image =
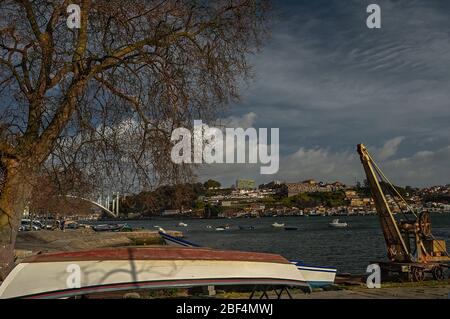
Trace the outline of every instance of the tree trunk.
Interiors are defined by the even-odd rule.
[[[16,162],[8,161],[6,168],[5,182],[0,190],[0,280],[4,280],[14,266],[14,249],[17,235],[21,220],[22,215],[31,197],[32,185],[30,178],[31,174],[27,175],[20,170]]]

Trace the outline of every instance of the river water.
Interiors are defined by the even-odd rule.
[[[320,266],[333,266],[338,268],[338,272],[349,272],[353,274],[360,274],[365,272],[367,265],[374,261],[385,260],[386,250],[384,241],[377,216],[345,216],[340,218],[340,222],[347,222],[349,226],[345,229],[329,228],[328,223],[336,217],[285,217],[250,219],[220,219],[216,220],[184,219],[155,219],[143,221],[126,221],[129,226],[154,230],[154,226],[160,226],[167,230],[181,230],[188,241],[212,248],[274,253],[280,254],[289,259],[301,260],[308,264]],[[431,218],[433,227],[432,231],[435,237],[446,240],[448,248],[450,244],[450,214],[432,214]],[[299,227],[297,231],[288,231],[271,227],[274,222],[283,223],[287,226]],[[207,228],[208,224],[214,227],[226,224],[230,225],[230,229],[222,232]],[[254,226],[255,230],[239,230],[239,226]],[[188,227],[177,227],[179,222],[187,223]]]

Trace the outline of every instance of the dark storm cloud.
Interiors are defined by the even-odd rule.
[[[282,155],[279,174],[275,176],[262,176],[248,166],[208,167],[204,173],[230,183],[242,173],[261,181],[280,178],[290,180],[313,178],[328,180],[338,179],[350,183],[362,178],[360,165],[355,155],[355,144],[362,142],[372,146],[372,151],[378,151],[390,143],[396,145],[388,157],[378,156],[394,181],[405,184],[422,185],[450,183],[450,162],[450,41],[449,1],[409,1],[291,1],[275,4],[275,19],[272,37],[261,53],[253,58],[255,81],[243,90],[242,102],[232,109],[234,118],[254,112],[254,127],[280,127],[280,151]],[[366,5],[377,2],[382,8],[382,29],[372,31],[366,27]]]

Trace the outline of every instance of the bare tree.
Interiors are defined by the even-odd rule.
[[[190,170],[186,167],[174,165],[170,160],[170,132],[174,127],[191,126],[193,118],[212,119],[230,100],[237,97],[239,82],[249,75],[247,56],[255,52],[265,32],[267,7],[265,1],[251,0],[134,0],[80,1],[0,0],[0,219],[0,273],[4,276],[12,268],[14,244],[21,215],[31,198],[37,172],[44,167],[70,167],[81,170],[94,179],[101,175],[103,181],[111,174],[120,183],[149,187],[158,183],[183,179]],[[73,2],[81,7],[81,24],[79,29],[70,29],[67,25],[67,8]]]
[[[95,190],[95,186],[90,178],[84,172],[70,166],[61,168],[61,170],[55,169],[48,170],[44,168],[41,172],[35,174],[32,195],[28,203],[29,211],[36,215],[45,216],[51,215],[66,216],[75,215],[79,216],[92,214],[95,207],[91,202],[81,199],[85,197],[89,197],[88,194]],[[73,196],[63,196],[69,194]]]

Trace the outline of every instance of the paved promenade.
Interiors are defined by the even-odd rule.
[[[295,293],[293,297],[297,299],[445,299],[449,298],[450,290],[450,282],[441,284],[443,286],[425,286],[411,287],[407,286],[403,287],[393,287],[377,289],[370,289],[363,287],[354,288],[346,290],[330,291],[324,291],[314,292],[307,295]]]

